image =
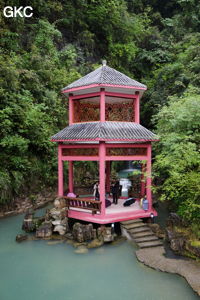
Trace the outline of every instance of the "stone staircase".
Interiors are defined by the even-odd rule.
[[[141,248],[149,248],[154,247],[163,246],[163,242],[157,237],[156,236],[148,225],[144,223],[141,219],[137,219],[133,220],[130,220],[121,222],[121,226],[127,231],[135,243]]]

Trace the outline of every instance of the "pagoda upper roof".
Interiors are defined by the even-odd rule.
[[[135,141],[140,142],[153,141],[158,140],[158,137],[150,131],[141,125],[137,123],[131,122],[119,122],[108,121],[104,122],[96,122],[76,123],[68,126],[53,136],[52,136],[51,140],[56,142],[63,141],[106,141]]]
[[[96,85],[102,86],[110,85],[115,86],[130,87],[138,89],[146,90],[147,89],[146,85],[143,84],[137,81],[114,69],[104,64],[100,67],[90,73],[79,79],[70,84],[61,90],[64,92],[73,89],[89,86]]]

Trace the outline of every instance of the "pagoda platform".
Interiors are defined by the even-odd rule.
[[[148,210],[149,211],[144,211],[140,206],[139,201],[137,201],[130,206],[126,207],[123,206],[123,202],[124,203],[126,199],[122,198],[120,198],[117,205],[113,204],[105,209],[105,214],[103,215],[98,212],[95,214],[91,214],[93,213],[89,210],[85,210],[85,209],[70,207],[68,213],[68,217],[71,218],[78,219],[89,222],[101,224],[105,224],[130,220],[141,218],[150,218],[152,213],[155,216],[157,216],[157,213],[153,208]],[[112,201],[111,197],[109,200]],[[91,200],[93,199],[91,196]],[[88,199],[90,199],[89,196]]]

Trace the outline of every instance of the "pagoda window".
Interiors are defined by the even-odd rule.
[[[88,122],[99,121],[100,119],[100,101],[99,97],[87,97],[89,98],[79,99],[73,100],[74,110],[74,123],[83,122]]]
[[[105,111],[106,109],[105,115],[106,121],[119,121],[134,122],[135,119],[134,114],[135,116],[134,109],[134,103],[135,99],[131,98],[126,98],[110,96],[106,96]]]

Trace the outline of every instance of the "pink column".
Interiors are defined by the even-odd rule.
[[[135,107],[135,121],[133,122],[138,123],[140,123],[140,101],[139,94],[136,94],[135,103],[134,101],[135,105],[134,109]]]
[[[69,192],[72,193],[73,191],[73,161],[69,161],[68,164],[68,178],[69,188]]]
[[[100,120],[101,122],[105,122],[105,89],[103,88],[101,88],[100,93]]]
[[[147,173],[146,186],[146,195],[149,202],[149,209],[152,209],[152,201],[151,184],[151,144],[149,144],[147,150],[147,171],[146,169]]]
[[[106,161],[106,192],[109,193],[110,193],[110,180],[111,166],[111,162],[110,161]]]
[[[69,94],[69,124],[70,126],[73,122],[74,110],[73,99],[72,98],[73,94]]]
[[[58,196],[63,196],[63,168],[62,153],[62,145],[58,144]]]
[[[101,210],[101,215],[104,216],[105,214],[105,157],[106,151],[105,146],[105,142],[100,142],[99,147],[99,174],[100,188],[100,192]]]
[[[141,176],[141,189],[140,193],[141,197],[144,197],[145,195],[145,174],[146,168],[145,167],[145,163],[142,163],[141,166],[141,173],[142,171]]]

